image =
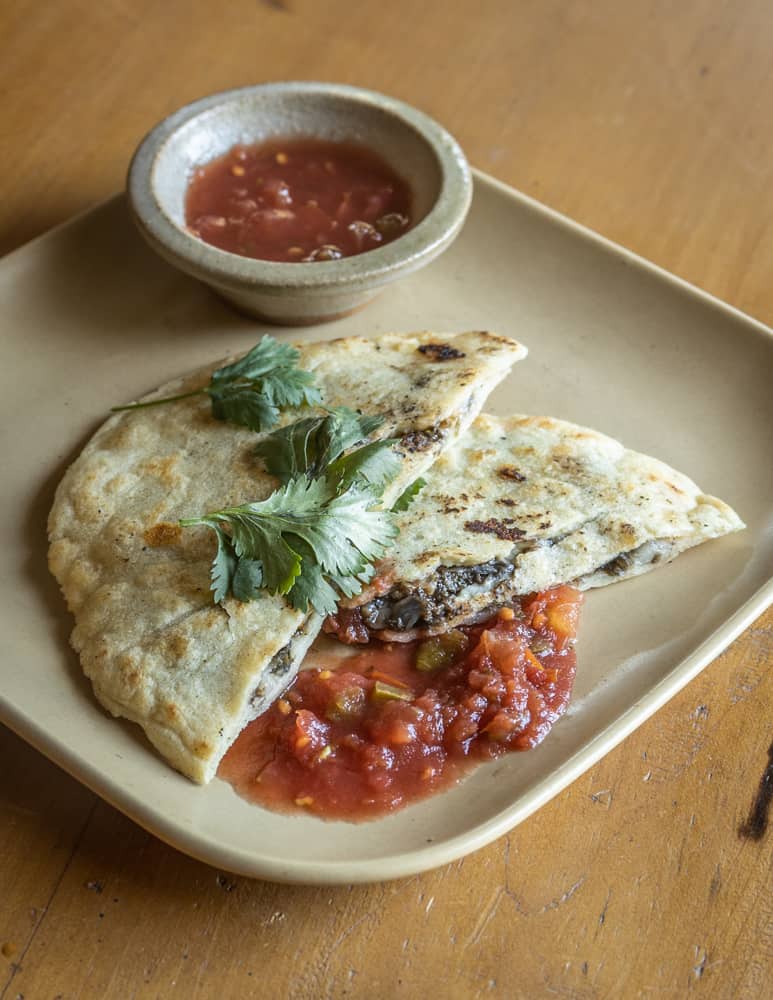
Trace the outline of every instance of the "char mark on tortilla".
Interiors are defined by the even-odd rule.
[[[516,541],[525,537],[526,531],[518,527],[514,518],[498,519],[492,517],[485,521],[473,520],[465,522],[465,530],[475,533],[492,534],[501,539],[509,541]]]
[[[432,343],[423,345],[418,348],[419,352],[435,361],[444,361],[464,358],[465,354],[457,349],[447,344],[441,343]]]

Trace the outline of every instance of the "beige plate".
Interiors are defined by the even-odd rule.
[[[133,231],[122,199],[113,200],[13,254],[0,263],[0,308],[3,476],[0,561],[0,718],[32,744],[151,832],[191,855],[235,872],[283,881],[336,883],[400,877],[450,861],[495,839],[554,796],[675,694],[757,616],[772,598],[773,338],[765,327],[492,180],[477,174],[472,212],[454,247],[422,272],[390,288],[366,312],[303,334],[308,339],[393,330],[490,328],[525,341],[531,354],[490,400],[490,411],[549,414],[591,426],[672,464],[736,507],[749,530],[689,552],[668,568],[588,595],[581,624],[576,689],[571,711],[539,749],[489,764],[451,791],[378,822],[356,825],[277,815],[249,806],[219,779],[202,790],[175,773],[151,750],[137,727],[110,719],[95,702],[67,642],[71,622],[45,562],[45,523],[55,484],[109,408],[216,357],[251,346],[263,328],[234,314],[202,287],[162,264]]]

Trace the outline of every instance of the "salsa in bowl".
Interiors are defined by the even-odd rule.
[[[168,261],[203,281],[242,310],[274,322],[290,324],[313,323],[343,315],[365,304],[385,285],[431,261],[449,245],[460,230],[468,210],[472,191],[469,167],[457,142],[431,118],[403,102],[363,89],[333,84],[301,82],[267,84],[213,95],[182,108],[155,127],[141,143],[130,165],[127,192],[133,216],[146,240]],[[366,252],[338,256],[333,252],[311,260],[268,260],[213,243],[191,229],[186,207],[199,172],[241,150],[273,149],[273,155],[288,156],[288,147],[322,143],[356,156],[377,161],[407,192],[409,222],[391,239],[375,240]],[[239,185],[242,200],[257,203],[252,212],[260,211],[258,185]],[[360,222],[372,227],[386,215],[405,216],[405,210],[396,209],[374,218],[348,218],[345,226]],[[324,245],[341,248],[325,230],[325,242],[301,247],[305,258]],[[305,194],[302,206],[271,206],[280,211],[311,210],[306,202],[318,200]],[[238,216],[211,212],[223,229]],[[275,229],[290,220],[273,217]],[[361,225],[360,236],[373,234]],[[297,240],[285,248],[300,246]]]
[[[361,254],[386,245],[406,233],[412,223],[412,198],[409,186],[382,159],[363,146],[312,139],[277,139],[254,146],[237,145],[224,155],[196,169],[186,194],[186,223],[190,232],[205,242],[241,256],[294,264],[330,261]]]

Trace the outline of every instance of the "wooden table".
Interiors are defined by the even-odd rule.
[[[288,888],[231,877],[178,854],[138,828],[5,730],[0,731],[0,997],[368,997],[683,997],[761,997],[773,978],[773,918],[770,835],[756,842],[738,835],[768,759],[773,701],[770,661],[773,617],[769,612],[683,692],[608,757],[508,837],[449,867],[398,883],[339,889]],[[130,153],[150,124],[186,101],[219,89],[271,79],[317,78],[372,86],[419,105],[455,132],[473,163],[768,323],[773,322],[773,58],[773,8],[767,0],[518,0],[390,0],[233,0],[229,3],[136,0],[33,2],[6,0],[0,8],[0,252],[9,250],[121,188]]]

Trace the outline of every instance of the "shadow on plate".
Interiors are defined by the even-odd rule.
[[[189,341],[191,337],[210,335],[214,329],[227,334],[255,328],[255,323],[238,315],[202,284],[183,274],[164,261],[143,242],[132,221],[123,195],[118,195],[60,229],[55,239],[46,241],[38,247],[35,273],[29,276],[36,288],[45,287],[45,314],[61,316],[63,332],[72,327],[105,343],[126,347],[126,338],[130,336],[132,347],[150,347],[158,342],[160,324],[172,340]],[[153,315],[155,322],[147,323],[147,315]]]

